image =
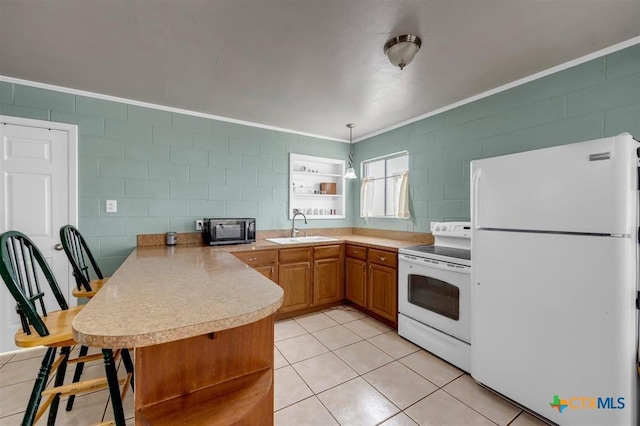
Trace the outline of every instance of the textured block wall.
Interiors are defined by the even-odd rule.
[[[355,157],[358,162],[407,149],[410,154],[410,186],[412,219],[372,219],[365,221],[359,218],[359,186],[354,188],[354,226],[424,232],[428,232],[430,221],[449,220],[470,220],[469,173],[471,160],[615,135],[625,131],[640,139],[640,44],[576,66],[365,140],[355,144]]]
[[[287,213],[288,193],[288,158],[290,152],[347,160],[349,148],[347,144],[209,119],[16,84],[0,82],[0,114],[67,123],[78,124],[79,228],[91,245],[103,270],[110,275],[135,247],[137,234],[194,231],[194,220],[205,217],[256,217],[258,230],[291,228]],[[352,212],[348,211],[346,220],[315,220],[309,225],[318,228],[351,226]],[[118,200],[118,213],[105,213],[105,202],[108,198]]]
[[[288,152],[347,159],[348,145],[329,141],[75,95],[14,84],[0,82],[0,114],[78,124],[79,131],[79,227],[90,241],[107,273],[114,271],[134,247],[136,234],[192,231],[194,219],[208,216],[257,216],[259,230],[290,228],[286,213],[288,198]],[[347,218],[343,220],[312,221],[314,227],[356,226],[411,231],[428,232],[431,220],[469,220],[469,165],[471,160],[618,134],[624,130],[640,138],[640,45],[626,49],[591,61],[382,134],[355,144],[356,162],[403,150],[410,152],[410,184],[412,219],[371,219],[365,222],[359,218],[359,180],[347,182]],[[104,213],[105,199],[118,199],[118,214]]]

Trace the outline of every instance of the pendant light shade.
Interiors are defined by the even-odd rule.
[[[357,176],[353,167],[349,167],[346,172],[344,176],[344,177],[349,179],[353,179],[357,178]]]
[[[402,35],[393,38],[387,41],[384,46],[384,52],[387,56],[389,60],[393,65],[398,67],[402,70],[407,65],[411,63],[421,46],[421,40],[418,36],[410,35]]]
[[[349,142],[350,146],[349,155],[349,163],[348,168],[344,176],[345,178],[349,179],[353,179],[357,178],[357,176],[353,167],[353,151],[352,134],[352,130],[355,126],[355,124],[350,123],[346,125],[350,130],[350,137]]]

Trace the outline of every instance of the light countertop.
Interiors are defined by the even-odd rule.
[[[77,316],[73,323],[74,339],[88,346],[116,348],[127,348],[148,346],[223,330],[251,323],[275,313],[283,302],[283,291],[279,286],[249,267],[226,251],[213,250],[209,247],[181,246],[136,248],[105,285]]]

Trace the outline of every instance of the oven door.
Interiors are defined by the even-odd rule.
[[[471,308],[470,281],[470,267],[449,262],[439,261],[401,254],[399,258],[399,312],[420,322],[466,342],[470,343],[470,312]]]

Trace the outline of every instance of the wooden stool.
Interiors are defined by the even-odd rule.
[[[40,251],[26,235],[15,231],[8,231],[0,236],[0,275],[17,303],[16,310],[20,316],[22,327],[16,334],[15,339],[16,345],[20,347],[46,346],[48,348],[44,356],[27,406],[22,425],[34,425],[49,407],[48,425],[54,425],[61,396],[71,395],[108,388],[114,413],[115,424],[124,426],[125,422],[122,400],[133,378],[133,369],[127,348],[121,351],[128,377],[118,381],[115,362],[118,352],[114,355],[111,349],[103,348],[102,355],[85,355],[70,360],[71,347],[77,344],[72,335],[72,321],[83,306],[69,308],[48,264]],[[67,364],[77,363],[79,365],[103,357],[106,377],[78,383],[74,375],[74,383],[63,385]],[[55,371],[54,387],[45,390],[49,375]],[[45,300],[57,302],[57,310],[47,310]],[[60,347],[60,355],[56,360],[56,352]],[[47,398],[42,402],[43,395]]]

